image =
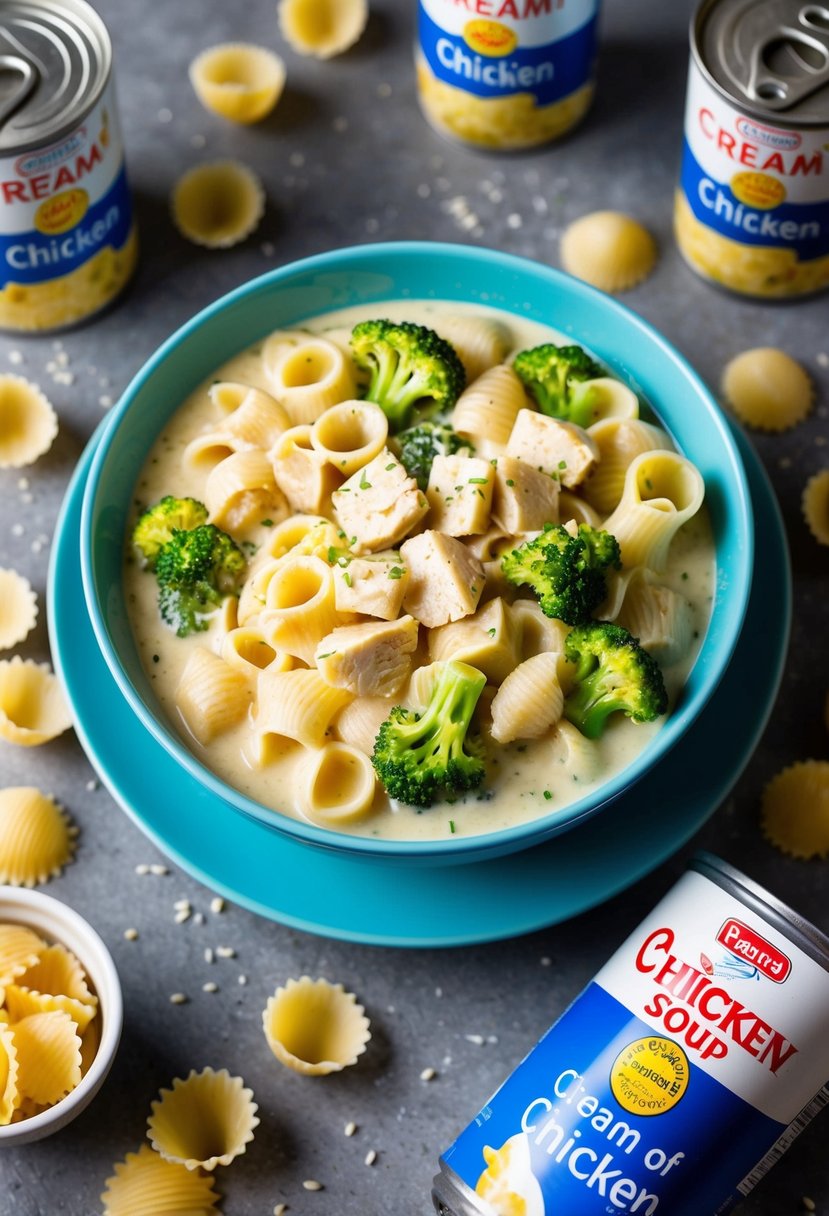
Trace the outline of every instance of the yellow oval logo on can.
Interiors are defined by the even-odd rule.
[[[771,210],[786,200],[786,190],[784,184],[777,178],[765,173],[754,171],[747,171],[736,174],[730,181],[731,189],[737,199],[750,207],[761,210]]]
[[[682,1098],[688,1086],[690,1068],[686,1054],[675,1041],[655,1035],[630,1042],[617,1056],[610,1070],[611,1089],[616,1100],[625,1111],[642,1116],[654,1116],[672,1109]]]
[[[463,37],[469,47],[480,54],[490,57],[502,57],[514,51],[518,43],[517,36],[513,30],[497,21],[482,19],[477,19],[466,23],[463,29]]]
[[[89,201],[88,194],[84,189],[74,188],[59,193],[41,203],[36,212],[34,219],[35,228],[40,232],[47,235],[59,235],[65,233],[78,224],[87,212]]]

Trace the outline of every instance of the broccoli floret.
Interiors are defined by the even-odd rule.
[[[549,343],[520,352],[514,359],[513,368],[540,409],[544,414],[586,427],[593,421],[594,392],[583,383],[603,376],[603,369],[578,345],[559,346]]]
[[[361,322],[352,329],[351,344],[356,365],[371,376],[364,396],[382,407],[388,418],[392,432],[396,433],[410,425],[413,419],[419,421],[438,411],[446,411],[452,408],[465,385],[465,370],[454,348],[434,331],[418,324],[380,319]]]
[[[607,596],[606,571],[611,567],[618,569],[621,565],[620,548],[616,539],[609,533],[581,523],[575,537],[561,524],[548,524],[538,536],[503,556],[501,563],[503,574],[513,584],[530,586],[537,596],[543,613],[574,626],[587,620]]]
[[[180,498],[168,495],[142,513],[135,525],[131,539],[143,556],[145,567],[154,570],[160,549],[171,540],[175,530],[190,530],[206,523],[209,514],[204,504],[192,498]]]
[[[231,537],[212,525],[204,524],[190,530],[174,530],[172,537],[159,551],[155,569],[159,587],[159,608],[163,621],[181,637],[207,628],[206,618],[221,602],[225,596],[238,593],[246,568],[245,558]]]
[[[621,712],[636,722],[651,722],[667,711],[668,698],[661,671],[656,661],[625,628],[608,622],[592,622],[573,629],[565,640],[565,657],[576,666],[573,686],[564,701],[564,716],[588,738],[595,739],[602,735],[607,717],[615,712]]]
[[[443,664],[428,705],[422,714],[399,706],[394,707],[377,734],[372,760],[375,770],[390,796],[411,805],[429,808],[438,798],[459,794],[480,784],[485,774],[483,743],[479,737],[468,735],[471,718],[487,679],[480,671],[458,660]]]
[[[435,457],[452,455],[463,449],[468,449],[471,456],[475,452],[471,443],[456,433],[448,423],[436,420],[423,422],[399,435],[398,440],[400,445],[399,458],[409,474],[416,479],[420,489],[425,490],[428,484],[431,468]]]

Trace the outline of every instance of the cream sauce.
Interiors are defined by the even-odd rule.
[[[380,787],[371,816],[344,829],[358,835],[421,840],[489,833],[560,810],[586,795],[633,761],[665,723],[635,724],[618,713],[612,717],[601,739],[591,743],[578,736],[575,756],[560,736],[506,745],[487,745],[492,754],[484,787],[454,804],[437,804],[426,812],[388,801]],[[246,721],[204,747],[191,737],[176,708],[175,692],[189,654],[197,645],[217,649],[222,637],[221,611],[215,615],[209,630],[180,639],[161,622],[158,612],[156,580],[129,557],[124,572],[131,621],[145,669],[164,712],[196,757],[229,784],[260,804],[300,818],[294,799],[295,770],[305,751],[300,745],[285,744],[275,765],[257,766],[251,724]],[[191,438],[217,425],[218,411],[208,397],[208,389],[217,379],[240,382],[270,391],[257,346],[229,360],[195,390],[171,419],[152,450],[133,493],[138,507],[153,504],[166,494],[203,499],[205,475],[188,473],[181,465],[182,452]],[[675,536],[663,582],[680,592],[693,606],[695,639],[692,652],[663,671],[672,705],[685,682],[710,616],[715,574],[714,548],[708,519],[704,509]],[[512,351],[551,341],[572,340],[550,328],[514,315],[475,305],[405,301],[333,312],[303,324],[311,332],[322,333],[347,349],[349,331],[357,321],[379,315],[431,324],[437,315],[479,314],[490,317],[509,331]],[[260,545],[268,535],[265,528],[244,537]]]

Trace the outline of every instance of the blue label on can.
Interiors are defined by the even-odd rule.
[[[685,1046],[657,1032],[594,981],[557,1022],[444,1155],[442,1161],[496,1212],[520,1211],[526,1216],[603,1216],[628,1212],[685,1216],[729,1212],[741,1197],[734,1188],[778,1139],[787,1126],[762,1113],[690,1061]]]
[[[468,20],[456,31],[437,24],[427,10],[423,0],[419,1],[419,34],[421,50],[434,76],[444,82],[483,98],[504,98],[527,92],[539,106],[552,104],[580,89],[592,79],[597,37],[596,4],[583,5],[588,17],[582,24],[559,37],[555,35],[555,12],[547,18],[552,24],[549,41],[521,43],[520,24],[486,20]],[[544,5],[532,4],[533,15]],[[535,25],[541,18],[535,14]]]

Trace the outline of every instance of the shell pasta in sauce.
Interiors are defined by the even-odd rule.
[[[518,352],[579,350],[552,327],[481,306],[407,301],[339,310],[273,335],[225,363],[180,406],[152,448],[135,489],[137,533],[157,505],[172,514],[160,548],[128,544],[124,578],[134,635],[161,708],[198,759],[225,782],[267,808],[334,831],[412,841],[488,833],[565,808],[626,767],[647,747],[675,705],[705,632],[714,593],[715,555],[701,475],[675,447],[651,408],[583,352],[581,370],[563,377],[573,414],[550,405],[528,377]],[[655,673],[664,698],[647,712],[614,712],[587,726],[576,639],[603,637],[607,636]],[[389,742],[399,723],[426,725],[431,712],[457,724],[465,713],[467,754],[429,787],[390,778],[377,735]],[[396,413],[382,398],[402,377],[379,356],[361,360],[354,328],[380,319],[400,342],[429,331],[429,367]],[[168,552],[198,529],[215,566],[232,550],[232,570],[216,589],[197,588],[195,609],[173,615],[169,604],[180,592]],[[538,586],[536,553],[550,538],[578,571],[591,566],[580,589]],[[471,690],[465,700],[446,682],[451,672]]]

